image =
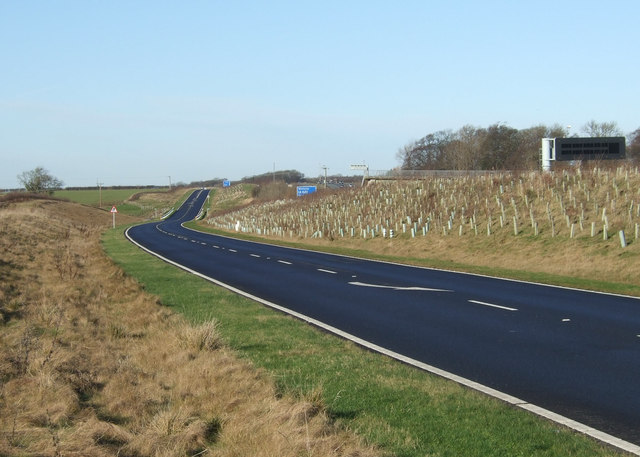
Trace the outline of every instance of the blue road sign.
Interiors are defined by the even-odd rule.
[[[306,195],[312,193],[316,192],[317,188],[316,186],[297,186],[297,195],[298,197]]]

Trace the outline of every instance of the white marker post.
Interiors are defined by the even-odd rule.
[[[113,222],[113,228],[115,228],[115,216],[118,211],[117,210],[115,205],[113,205],[111,211],[113,218],[112,216]]]

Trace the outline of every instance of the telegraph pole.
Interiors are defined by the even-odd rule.
[[[324,166],[320,167],[324,170],[324,187],[326,190],[327,186],[327,173],[328,167]]]

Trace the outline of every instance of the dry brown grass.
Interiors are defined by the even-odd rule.
[[[216,321],[193,327],[158,303],[105,257],[99,245],[99,232],[110,223],[110,215],[78,205],[53,201],[34,200],[2,205],[0,214],[0,456],[36,455],[49,456],[75,455],[168,456],[201,455],[230,456],[371,456],[380,454],[347,431],[338,429],[331,423],[317,394],[305,399],[279,398],[269,376],[240,360],[222,343]]]

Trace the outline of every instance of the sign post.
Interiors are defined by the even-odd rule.
[[[115,223],[116,213],[118,212],[115,205],[113,205],[111,210],[113,222],[113,228],[115,228]]]
[[[363,163],[362,165],[358,164],[351,165],[350,168],[353,170],[363,170],[362,186],[364,186],[364,183],[367,178],[368,180],[369,174],[369,166]]]

